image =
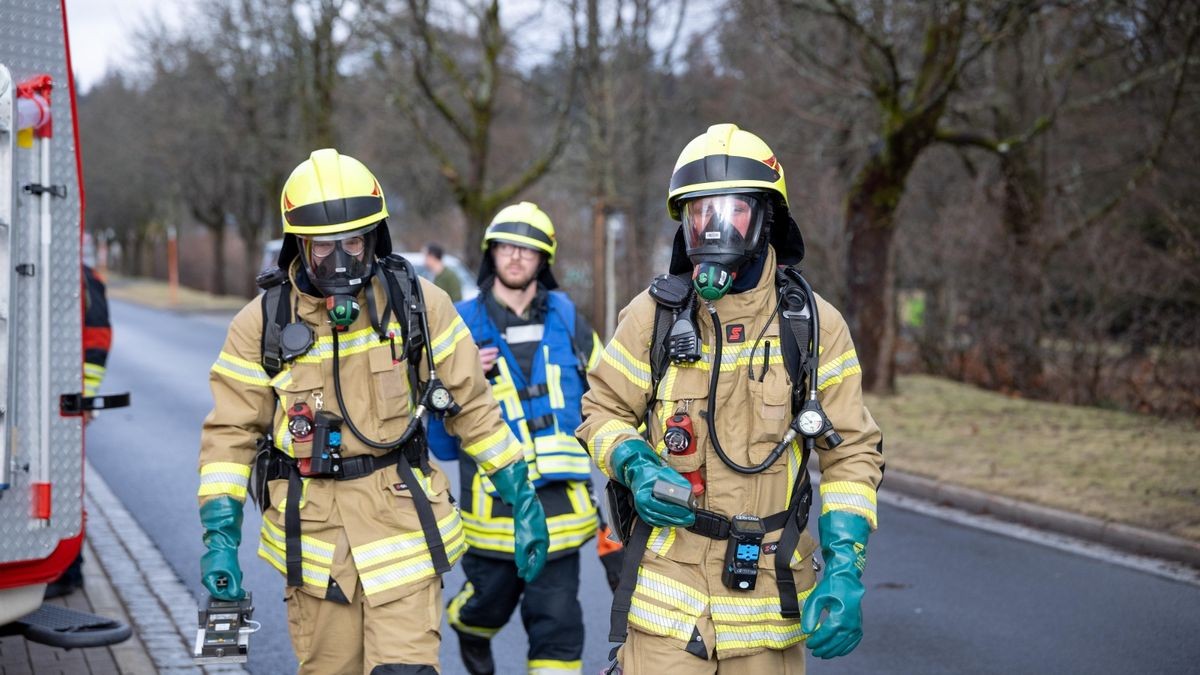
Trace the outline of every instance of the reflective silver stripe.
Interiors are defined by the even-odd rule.
[[[854,494],[838,492],[822,492],[821,498],[825,504],[837,503],[838,504],[857,507],[866,511],[876,512],[876,504],[865,497]]]
[[[485,447],[484,450],[477,452],[467,452],[479,465],[490,461],[503,454],[513,445],[520,445],[512,435],[510,430],[505,426],[501,431],[497,433],[499,440]]]
[[[249,482],[249,477],[237,473],[212,471],[201,474],[200,486],[211,484],[228,484],[241,486],[243,489],[247,487]]]
[[[656,613],[653,613],[635,604],[630,609],[630,615],[658,627],[675,634],[685,634],[690,636],[695,625],[694,622],[690,623],[679,619],[662,616]]]
[[[544,324],[531,324],[527,325],[509,327],[505,332],[505,341],[509,344],[515,344],[533,342],[541,342],[544,335]]]
[[[654,598],[660,600],[667,599],[677,605],[679,609],[688,609],[697,615],[704,610],[705,603],[699,601],[680,590],[667,585],[647,578],[643,575],[639,574],[636,587],[637,591],[644,591],[662,596]]]
[[[459,316],[455,315],[450,327],[433,344],[433,357],[435,361],[440,361],[445,353],[452,349],[455,344],[466,335],[469,336],[469,331]]]
[[[319,587],[324,587],[328,585],[330,571],[317,565],[307,564],[302,564],[301,568],[303,577],[306,582]],[[286,562],[283,553],[275,550],[261,540],[257,551],[259,556],[271,562],[276,569],[282,571],[286,571]]]
[[[228,358],[218,357],[214,365],[220,367],[254,381],[259,382],[265,385],[269,383],[269,379],[265,371],[260,367],[255,368],[235,363]]]
[[[856,355],[840,363],[835,366],[828,371],[820,373],[818,377],[818,387],[822,386],[830,381],[839,377],[845,372],[851,369],[859,366],[859,359]]]
[[[413,531],[352,549],[352,555],[356,564],[361,567],[367,567],[373,564],[377,564],[381,559],[396,560],[427,550],[427,544],[422,531]],[[445,541],[455,531],[458,518],[456,514],[452,512],[439,526],[439,531]]]
[[[636,361],[622,353],[623,349],[615,341],[610,343],[604,355],[624,368],[631,374],[643,380],[648,381],[651,379],[651,371],[649,366]]]
[[[423,559],[401,567],[391,567],[368,573],[360,574],[360,578],[364,591],[369,593],[378,587],[393,583],[397,585],[413,581],[417,578],[425,576],[425,572],[433,573],[433,565],[430,559]]]
[[[717,645],[720,649],[722,644],[732,642],[740,644],[731,645],[725,644],[726,648],[749,648],[765,646],[781,648],[795,644],[807,637],[800,627],[799,622],[790,626],[767,625],[763,626],[724,624],[714,622],[717,635]]]

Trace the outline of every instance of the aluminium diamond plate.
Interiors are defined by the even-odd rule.
[[[0,59],[17,83],[35,74],[47,73],[53,78],[52,107],[54,135],[49,141],[49,185],[66,185],[66,197],[39,197],[21,189],[29,183],[41,183],[41,139],[32,149],[16,148],[13,183],[0,184],[0,190],[12,190],[13,214],[0,214],[0,220],[12,222],[7,269],[0,274],[7,276],[8,312],[8,394],[5,401],[4,430],[12,461],[9,488],[0,493],[0,563],[46,558],[62,540],[77,535],[82,527],[82,419],[58,415],[59,395],[82,391],[81,298],[80,257],[81,200],[68,73],[61,2],[55,0],[0,0]],[[37,521],[31,515],[32,483],[44,479],[52,485],[51,518]],[[41,249],[41,201],[48,198],[51,224],[48,267]],[[32,264],[32,275],[15,271],[22,264]],[[43,425],[49,426],[44,445]],[[0,134],[0,143],[12,140]]]

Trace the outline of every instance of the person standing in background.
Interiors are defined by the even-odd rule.
[[[425,264],[433,276],[433,283],[448,294],[453,302],[459,302],[462,298],[461,283],[457,275],[445,265],[443,260],[444,250],[440,245],[433,243],[428,243],[424,250]]]

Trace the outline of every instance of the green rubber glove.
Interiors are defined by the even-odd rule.
[[[830,511],[819,518],[819,531],[825,570],[822,578],[806,601],[803,609],[801,629],[810,636],[807,640],[807,646],[817,658],[827,659],[848,655],[862,640],[862,623],[861,600],[865,590],[860,578],[865,567],[867,541],[870,529],[868,521],[861,516],[844,511]],[[828,614],[822,623],[821,614],[827,610]]]
[[[238,549],[241,539],[241,529],[243,517],[243,503],[229,496],[221,496],[204,503],[200,508],[200,516],[204,531],[203,539],[208,550],[201,558],[201,579],[204,586],[213,597],[220,600],[235,601],[245,597],[245,593],[241,587],[242,575],[238,560]]]
[[[655,481],[665,480],[681,487],[688,494],[692,489],[689,482],[675,470],[665,464],[648,443],[641,439],[629,439],[612,448],[611,465],[617,480],[633,492],[635,508],[643,521],[650,525],[658,527],[688,527],[695,523],[695,514],[692,509],[663,501],[655,497],[652,492]]]
[[[514,557],[519,576],[528,583],[537,578],[544,567],[548,553],[549,537],[545,514],[534,487],[528,479],[528,468],[525,460],[519,460],[499,470],[489,476],[502,500],[513,508],[515,543]]]

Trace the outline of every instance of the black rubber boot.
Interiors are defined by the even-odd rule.
[[[470,675],[494,675],[495,669],[489,639],[460,632],[456,630],[459,639],[460,653],[465,666]]]
[[[83,587],[83,577],[81,568],[83,560],[80,553],[61,576],[48,584],[43,598],[48,599],[65,596]]]

